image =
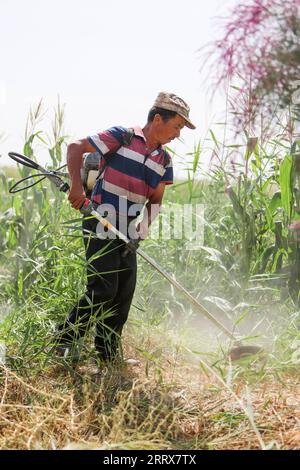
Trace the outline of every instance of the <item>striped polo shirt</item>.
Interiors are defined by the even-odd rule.
[[[137,126],[133,127],[134,133],[133,137],[129,145],[122,145],[125,128],[120,126],[116,126],[88,137],[89,142],[100,154],[100,158],[99,171],[105,166],[105,156],[109,155],[108,160],[108,164],[94,186],[91,199],[98,204],[111,204],[115,209],[118,214],[136,216],[136,212],[140,211],[150,197],[159,183],[169,184],[173,184],[173,169],[171,159],[166,150],[161,146],[149,154],[146,139],[141,128]]]

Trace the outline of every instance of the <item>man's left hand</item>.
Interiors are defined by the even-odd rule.
[[[143,222],[141,222],[137,227],[137,232],[139,236],[139,238],[143,240],[147,238],[149,233],[149,227],[147,223]]]

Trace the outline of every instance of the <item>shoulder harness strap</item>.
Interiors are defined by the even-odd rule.
[[[131,142],[134,135],[134,129],[132,128],[126,128],[123,135],[122,136],[122,140],[119,146],[114,152],[114,153],[118,151],[123,145],[130,145]],[[98,180],[102,175],[104,171],[109,164],[109,154],[106,155],[102,157],[104,157],[105,162],[98,174],[96,180]]]

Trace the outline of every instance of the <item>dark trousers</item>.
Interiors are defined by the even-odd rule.
[[[69,344],[81,337],[87,332],[92,320],[96,318],[96,326],[95,347],[102,359],[113,359],[119,351],[120,339],[123,327],[127,319],[135,288],[137,267],[136,254],[130,252],[124,257],[125,243],[119,239],[113,240],[104,240],[94,237],[98,221],[93,218],[83,218],[83,227],[84,241],[88,265],[87,270],[87,286],[85,294],[73,308],[64,323],[58,327],[59,337],[59,344]]]

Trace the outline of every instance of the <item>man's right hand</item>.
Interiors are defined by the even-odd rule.
[[[82,206],[86,199],[86,195],[82,186],[83,185],[72,185],[69,193],[68,198],[71,204],[74,209],[80,210]]]
[[[71,187],[70,192],[68,198],[71,204],[74,209],[80,210],[84,202],[85,202],[86,196],[81,180],[81,170],[83,159],[83,154],[86,153],[95,151],[95,148],[89,143],[88,139],[82,139],[72,143],[68,145],[67,152],[67,164],[69,173],[71,180]]]

